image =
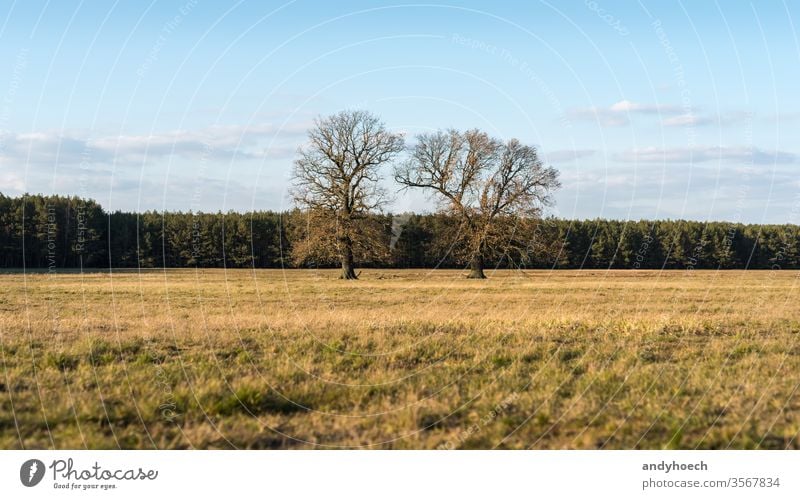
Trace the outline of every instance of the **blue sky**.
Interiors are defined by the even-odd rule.
[[[287,206],[287,180],[296,151],[314,117],[349,108],[364,108],[379,114],[389,127],[406,133],[411,144],[416,133],[437,128],[482,128],[501,138],[515,137],[538,147],[545,160],[561,171],[563,185],[552,213],[565,218],[679,218],[754,222],[800,222],[800,143],[800,77],[800,5],[784,1],[622,2],[600,0],[407,4],[392,2],[225,2],[204,0],[148,1],[2,1],[0,9],[0,192],[13,195],[25,192],[75,194],[95,198],[109,209],[206,210],[280,209]],[[399,193],[389,209],[423,211],[430,205],[418,194]]]

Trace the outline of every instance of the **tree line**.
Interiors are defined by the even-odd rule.
[[[337,253],[297,257],[297,246],[305,243],[309,225],[315,223],[314,214],[298,209],[283,212],[263,211],[240,213],[143,212],[106,212],[97,202],[76,197],[32,195],[11,197],[0,194],[0,264],[4,268],[28,269],[205,267],[250,268],[329,268],[341,266]],[[509,224],[502,233],[518,242],[513,251],[485,253],[486,268],[557,269],[745,269],[800,269],[800,227],[793,225],[749,225],[733,223],[674,220],[651,221],[575,220],[540,218],[531,223]],[[461,237],[453,232],[460,226],[458,213],[434,213],[426,214],[370,214],[365,218],[374,230],[375,247],[355,253],[362,266],[380,268],[467,268],[471,263],[465,254],[454,250]]]
[[[541,162],[536,149],[515,139],[501,140],[479,130],[442,130],[416,135],[414,146],[406,149],[404,135],[390,131],[378,117],[367,111],[349,110],[316,119],[293,165],[291,192],[296,208],[284,213],[261,211],[246,213],[106,213],[96,202],[72,197],[48,196],[0,197],[0,210],[4,267],[46,268],[113,267],[341,267],[341,279],[357,279],[356,265],[378,267],[469,268],[468,278],[483,279],[486,266],[498,268],[798,268],[798,234],[796,226],[746,226],[735,224],[680,221],[569,221],[541,217],[545,207],[552,205],[552,193],[560,187],[558,170]],[[388,198],[382,173],[390,165],[397,189],[420,189],[436,202],[435,214],[384,214]]]

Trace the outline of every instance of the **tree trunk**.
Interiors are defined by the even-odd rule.
[[[472,279],[485,279],[486,277],[483,271],[484,269],[484,264],[482,256],[478,253],[472,257],[470,264],[470,272],[467,278]]]
[[[346,244],[343,252],[341,258],[342,270],[341,279],[358,279],[354,269],[354,262],[352,249],[350,244]]]

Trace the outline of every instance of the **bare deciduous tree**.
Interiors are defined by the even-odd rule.
[[[560,186],[557,170],[543,165],[534,147],[524,145],[514,138],[504,143],[476,129],[463,132],[451,130],[419,135],[410,159],[395,170],[395,179],[406,188],[420,188],[428,190],[436,197],[441,212],[455,216],[460,223],[454,230],[455,246],[470,265],[469,278],[484,278],[484,259],[490,255],[508,255],[511,251],[525,247],[524,236],[540,216],[543,207],[551,204],[551,193]]]
[[[386,200],[385,192],[379,185],[381,166],[394,158],[403,148],[403,137],[399,134],[391,133],[377,117],[365,111],[343,111],[329,117],[317,119],[314,127],[308,133],[309,144],[299,149],[293,172],[294,185],[292,194],[297,205],[308,214],[306,237],[294,249],[294,259],[301,262],[311,258],[328,258],[332,256],[340,259],[343,279],[355,279],[355,256],[366,256],[386,245],[378,239],[384,234],[369,215],[380,211]]]

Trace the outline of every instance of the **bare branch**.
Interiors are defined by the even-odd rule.
[[[551,203],[551,193],[560,186],[556,169],[543,165],[534,147],[522,145],[516,138],[504,143],[478,130],[462,132],[451,130],[419,135],[409,160],[395,170],[395,180],[405,188],[422,188],[432,193],[439,202],[440,210],[456,214],[460,219],[460,242],[474,265],[491,251],[508,254],[519,239],[509,227],[515,227],[526,220],[538,217],[544,207]]]
[[[380,167],[394,158],[404,147],[403,137],[386,129],[384,124],[375,116],[365,111],[344,111],[328,117],[317,119],[314,128],[308,132],[308,145],[299,149],[293,172],[293,187],[291,193],[296,205],[314,215],[315,224],[309,224],[309,230],[318,233],[307,237],[308,244],[320,246],[329,242],[335,245],[342,258],[343,267],[352,267],[353,249],[370,245],[365,240],[381,231],[367,230],[363,223],[370,213],[380,211],[386,202],[386,193],[378,184],[380,180]],[[320,222],[326,217],[330,218],[329,223]],[[314,254],[308,247],[303,252]],[[356,275],[351,270],[345,274]]]

